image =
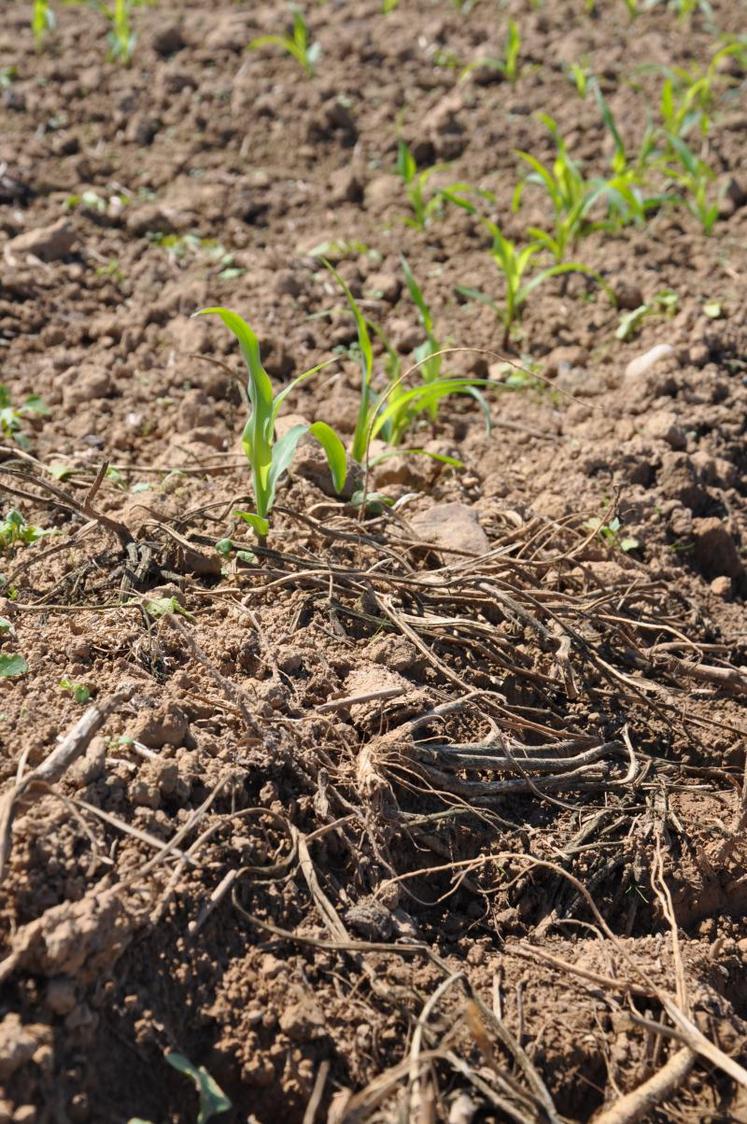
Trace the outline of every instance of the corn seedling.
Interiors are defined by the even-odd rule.
[[[413,217],[404,219],[407,225],[420,229],[424,229],[433,215],[439,213],[443,204],[443,195],[441,191],[429,191],[428,184],[434,173],[443,170],[444,165],[436,165],[419,171],[415,158],[406,142],[399,139],[396,170],[403,181]]]
[[[13,552],[17,546],[31,544],[54,532],[29,523],[19,511],[12,508],[0,522],[0,553]]]
[[[0,383],[0,436],[4,438],[10,438],[20,447],[26,450],[29,446],[29,441],[23,430],[23,422],[25,418],[44,416],[49,412],[41,397],[35,394],[28,396],[20,406],[13,405],[8,388]]]
[[[319,42],[311,42],[309,29],[304,16],[299,8],[291,8],[293,20],[291,33],[283,35],[279,34],[270,34],[257,37],[248,44],[248,50],[254,50],[269,46],[279,47],[292,56],[308,76],[313,76],[321,54],[321,48]]]
[[[373,350],[367,321],[345,281],[329,262],[325,263],[345,295],[349,307],[356,323],[358,347],[358,356],[361,373],[361,384],[357,417],[350,452],[352,459],[361,464],[365,458],[368,442],[368,433],[369,415],[374,394],[372,385],[373,375]]]
[[[707,136],[711,127],[716,85],[724,79],[719,67],[722,61],[733,54],[747,62],[747,43],[736,41],[724,45],[713,54],[705,70],[689,70],[682,67],[666,68],[659,101],[659,110],[664,133],[684,138],[697,126],[702,136]]]
[[[712,20],[714,16],[713,8],[708,0],[648,0],[646,7],[651,9],[664,3],[669,10],[674,11],[679,19],[684,21],[690,18],[698,11],[707,18]]]
[[[627,341],[637,335],[640,330],[644,320],[656,315],[671,316],[676,312],[678,304],[678,295],[671,290],[661,290],[655,294],[651,300],[630,311],[626,312],[620,319],[619,325],[615,333],[616,338],[622,341]]]
[[[317,440],[325,453],[336,490],[341,491],[345,483],[347,467],[345,449],[335,431],[324,422],[318,421],[310,425],[302,424],[291,427],[281,439],[275,440],[275,426],[282,404],[293,389],[316,373],[321,367],[314,367],[294,379],[275,396],[270,379],[262,364],[258,338],[243,318],[225,307],[211,307],[199,311],[196,315],[217,315],[237,340],[247,369],[247,390],[251,409],[242,434],[242,446],[251,470],[256,512],[243,514],[242,518],[251,525],[261,543],[267,536],[278,483],[290,464],[300,440],[307,432]]]
[[[523,280],[535,256],[545,248],[542,242],[534,241],[521,246],[505,237],[498,225],[485,218],[484,223],[494,239],[489,253],[504,279],[504,295],[502,305],[479,290],[458,286],[457,291],[467,298],[477,300],[491,307],[504,325],[504,348],[509,345],[511,332],[516,322],[520,320],[523,308],[532,292],[552,277],[574,272],[589,275],[606,288],[608,288],[598,273],[578,262],[564,262],[542,269],[527,280]]]
[[[33,0],[31,25],[35,43],[37,48],[41,46],[46,35],[55,25],[55,15],[47,0]]]
[[[521,37],[519,27],[513,19],[509,19],[504,48],[504,54],[502,62],[502,70],[505,78],[513,86],[519,77],[519,58],[521,47]]]
[[[453,394],[469,394],[477,399],[489,421],[489,411],[485,399],[474,390],[481,380],[441,376],[441,355],[437,353],[431,313],[407,263],[403,260],[406,280],[426,330],[427,340],[409,371],[402,372],[402,361],[381,329],[367,321],[346,283],[328,263],[328,267],[342,289],[355,320],[358,334],[358,351],[361,370],[361,390],[357,420],[350,452],[351,458],[360,464],[374,463],[393,454],[388,452],[369,463],[369,446],[373,437],[379,437],[398,452],[425,455],[456,467],[461,467],[460,461],[418,449],[403,449],[398,447],[418,417],[425,413],[434,421],[437,416],[440,402]],[[385,346],[388,387],[379,395],[373,387],[373,352],[370,328]],[[411,371],[426,371],[419,385],[412,387],[405,386],[405,379]]]
[[[588,91],[588,86],[591,74],[587,67],[577,63],[571,63],[567,68],[566,73],[570,81],[574,84],[577,93],[581,99],[585,99]]]
[[[700,223],[705,234],[710,235],[718,217],[719,207],[718,202],[712,198],[710,190],[715,179],[715,173],[700,157],[693,153],[681,137],[667,136],[668,146],[675,162],[662,165],[663,173],[683,191],[685,205]]]
[[[502,58],[490,57],[478,58],[465,67],[460,77],[463,79],[469,76],[474,70],[488,68],[500,73],[511,85],[515,85],[519,76],[519,59],[521,47],[521,37],[519,28],[515,20],[509,19]]]

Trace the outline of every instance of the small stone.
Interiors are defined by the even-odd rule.
[[[708,362],[710,358],[710,347],[705,341],[701,341],[692,345],[688,350],[688,359],[691,364],[698,368],[704,367]]]
[[[719,217],[724,219],[732,216],[736,211],[747,203],[747,194],[737,179],[732,175],[728,173],[719,179],[718,188],[718,211]]]
[[[5,249],[6,255],[12,256],[29,254],[43,261],[56,261],[62,259],[71,252],[76,242],[76,233],[72,223],[65,217],[50,225],[34,229],[19,235],[9,241]]]
[[[126,223],[128,232],[137,237],[141,237],[148,233],[173,233],[174,228],[172,222],[160,205],[150,203],[135,208],[128,213]]]
[[[137,114],[131,118],[125,131],[125,140],[140,147],[146,147],[150,146],[161,128],[161,123],[158,119],[145,114]]]
[[[161,57],[167,57],[176,53],[184,48],[186,44],[181,27],[176,22],[165,25],[154,33],[151,42],[154,51]]]
[[[337,203],[345,202],[358,203],[363,200],[363,187],[355,171],[348,167],[333,171],[329,177],[329,190],[330,202]]]
[[[435,505],[426,511],[418,513],[411,518],[410,524],[418,537],[438,548],[478,555],[486,554],[490,548],[490,543],[473,509],[458,502],[450,502]]]
[[[726,525],[716,516],[693,520],[694,542],[694,558],[696,564],[705,577],[710,578],[725,576],[734,579],[740,579],[745,572],[735,543]]]
[[[20,1106],[16,1109],[13,1115],[13,1124],[35,1124],[38,1118],[38,1111],[35,1105],[29,1104]]]
[[[310,997],[301,1001],[288,1005],[279,1019],[280,1029],[292,1040],[298,1042],[305,1042],[315,1037],[316,1033],[324,1029],[324,1018],[320,1009]]]
[[[686,448],[687,441],[685,431],[678,425],[676,415],[669,411],[657,411],[649,416],[644,427],[645,433],[648,437],[664,441],[674,450],[682,450]]]
[[[614,293],[616,300],[618,309],[631,311],[636,309],[644,304],[644,296],[640,287],[623,279],[618,282],[614,287]]]
[[[95,367],[83,367],[68,376],[63,387],[63,401],[66,408],[77,407],[85,403],[106,398],[111,395],[113,388],[112,380],[108,371]]]
[[[393,174],[382,174],[372,179],[367,185],[365,191],[365,203],[368,208],[376,212],[384,210],[393,204],[401,202],[404,198],[404,186],[400,177]]]
[[[715,595],[725,600],[730,598],[732,591],[732,579],[726,575],[722,575],[713,579],[710,584],[710,588]]]
[[[184,711],[174,703],[169,703],[155,711],[148,711],[133,728],[129,733],[133,738],[149,748],[160,749],[165,745],[178,746],[182,745],[189,728],[189,721]]]
[[[67,977],[55,977],[48,982],[46,993],[46,1004],[56,1015],[68,1015],[76,1005],[76,996],[75,987],[72,980]]]
[[[657,363],[673,354],[675,349],[669,344],[660,344],[653,347],[648,351],[630,361],[627,365],[624,373],[626,379],[637,379],[648,373]]]
[[[396,303],[399,298],[402,288],[402,283],[399,277],[395,274],[380,272],[369,276],[367,282],[367,288],[369,292],[391,304]]]

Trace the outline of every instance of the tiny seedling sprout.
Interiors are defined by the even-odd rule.
[[[304,372],[276,394],[261,360],[259,341],[253,330],[239,314],[223,307],[209,307],[193,315],[217,315],[238,341],[247,372],[247,390],[251,409],[242,434],[242,445],[251,469],[256,512],[242,514],[242,518],[251,525],[261,543],[265,541],[269,530],[271,514],[279,481],[289,466],[301,438],[308,433],[318,441],[326,455],[335,488],[339,493],[345,485],[347,469],[345,449],[338,435],[327,423],[320,421],[292,426],[279,441],[275,437],[275,427],[282,404],[293,389],[317,373],[321,365]]]

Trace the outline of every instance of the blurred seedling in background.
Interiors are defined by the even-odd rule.
[[[463,286],[457,286],[457,292],[469,299],[478,301],[491,307],[504,327],[503,347],[509,347],[512,330],[521,317],[523,309],[530,295],[541,285],[553,277],[570,273],[588,274],[600,283],[605,284],[597,272],[578,262],[565,262],[542,269],[525,281],[524,277],[537,254],[546,248],[541,242],[535,241],[521,245],[507,238],[496,224],[490,220],[483,219],[484,224],[491,234],[493,241],[490,251],[491,258],[503,277],[504,285],[503,303],[499,303],[492,297],[479,290]]]
[[[290,34],[268,34],[254,38],[248,45],[248,50],[254,50],[269,46],[278,47],[292,56],[309,77],[313,76],[318,62],[321,56],[321,48],[319,42],[311,42],[309,29],[302,11],[296,7],[292,7],[292,28]]]
[[[676,313],[679,299],[677,294],[671,290],[665,289],[656,293],[651,300],[630,311],[626,312],[621,316],[619,325],[615,333],[616,338],[622,341],[627,341],[635,337],[640,330],[644,321],[653,316],[671,316]]]
[[[420,170],[410,148],[405,141],[400,139],[398,145],[396,171],[403,181],[413,217],[407,217],[405,221],[407,225],[423,230],[433,215],[440,213],[443,205],[443,196],[439,189],[429,190],[429,181],[434,174],[444,169],[445,165],[441,164]]]
[[[7,439],[12,439],[21,449],[27,449],[30,443],[23,429],[23,420],[47,415],[49,411],[41,397],[35,394],[28,396],[20,406],[13,405],[8,388],[0,383],[0,437]]]
[[[238,341],[247,372],[247,388],[250,410],[242,435],[242,444],[251,472],[256,511],[239,513],[252,528],[262,544],[268,534],[277,485],[290,464],[300,440],[308,433],[318,441],[326,455],[335,488],[339,493],[345,485],[347,469],[345,449],[337,433],[323,421],[292,426],[279,441],[275,437],[275,427],[283,402],[292,390],[318,372],[324,364],[318,365],[295,378],[275,396],[270,379],[262,364],[258,338],[241,316],[225,307],[209,307],[193,315],[217,315]]]
[[[461,77],[466,78],[477,69],[491,69],[500,73],[511,85],[515,85],[519,77],[520,69],[521,34],[518,25],[513,19],[509,19],[502,58],[489,56],[477,58],[463,70]]]
[[[47,0],[33,0],[31,22],[31,26],[35,42],[37,49],[40,48],[47,33],[55,27],[55,15]]]
[[[588,91],[589,80],[592,76],[590,71],[587,66],[577,63],[571,63],[567,68],[566,72],[569,79],[575,87],[580,98],[585,99]]]
[[[663,163],[662,168],[664,175],[675,183],[680,190],[683,201],[690,212],[698,219],[705,234],[710,236],[719,214],[719,205],[717,200],[713,198],[711,191],[716,177],[714,172],[707,163],[692,151],[681,137],[669,136],[667,140],[671,159]]]
[[[53,533],[52,529],[45,529],[29,523],[19,511],[12,508],[0,522],[0,553],[12,552],[19,546],[32,544],[43,537]]]
[[[177,263],[192,261],[201,258],[205,260],[209,266],[209,275],[216,269],[218,279],[231,280],[240,277],[247,271],[243,268],[235,265],[235,256],[220,243],[214,240],[191,233],[183,234],[165,234],[156,232],[148,235],[148,239],[165,250],[172,262]]]

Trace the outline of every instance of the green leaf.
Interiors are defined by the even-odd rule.
[[[190,1077],[194,1081],[199,1097],[199,1110],[196,1124],[206,1124],[211,1117],[227,1111],[232,1107],[232,1103],[217,1083],[203,1066],[195,1066],[183,1055],[177,1052],[170,1052],[165,1055],[166,1062],[183,1075]]]
[[[616,338],[622,341],[626,341],[633,337],[639,329],[644,319],[650,311],[648,304],[644,304],[626,313],[620,318],[620,322],[615,334]]]
[[[0,617],[0,634],[13,633],[13,627],[11,621],[4,617]]]
[[[77,703],[83,704],[89,701],[91,697],[91,690],[86,685],[75,683],[68,678],[64,678],[59,681],[59,685],[62,690],[71,694]]]
[[[723,315],[723,310],[721,304],[716,301],[706,303],[703,307],[703,311],[706,316],[711,319],[720,319]]]
[[[319,443],[325,452],[336,491],[340,493],[344,487],[347,474],[347,458],[344,446],[334,429],[323,421],[318,421],[309,426],[309,432]]]
[[[172,614],[184,616],[191,620],[194,619],[193,615],[186,611],[181,605],[176,597],[163,597],[154,598],[146,601],[141,605],[148,615],[155,618],[159,618],[167,614]],[[129,602],[132,604],[140,604],[137,602]]]
[[[28,664],[24,657],[19,654],[0,654],[0,677],[15,677],[23,675],[27,673],[29,669]]]
[[[269,520],[255,513],[236,510],[232,514],[250,525],[260,539],[265,539],[269,531]]]
[[[64,481],[70,477],[73,473],[74,469],[68,465],[58,463],[54,463],[49,466],[49,473],[56,479],[60,481]]]
[[[228,557],[234,548],[234,544],[230,538],[224,538],[215,542],[215,549],[222,557]]]
[[[373,370],[373,351],[367,322],[348,286],[329,261],[325,260],[324,265],[328,268],[343,291],[356,323],[361,367],[361,387],[358,411],[351,449],[351,457],[359,463],[365,458],[371,393],[371,382]]]
[[[260,517],[266,517],[272,508],[272,489],[270,479],[272,464],[272,453],[274,418],[272,383],[262,364],[258,338],[251,328],[239,314],[220,306],[214,306],[199,311],[192,315],[217,315],[238,341],[246,366],[248,378],[247,389],[252,409],[242,432],[242,445],[251,467],[256,504]]]
[[[420,314],[422,323],[427,333],[431,334],[433,327],[433,319],[430,309],[418,284],[413,274],[406,257],[402,254],[400,259],[408,291]]]

